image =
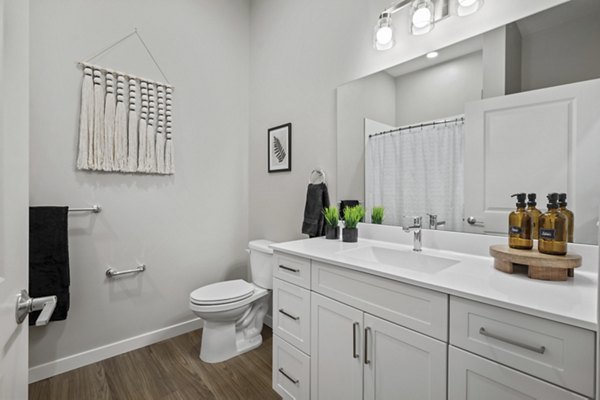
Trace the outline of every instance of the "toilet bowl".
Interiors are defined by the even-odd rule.
[[[272,275],[271,262],[272,250],[267,246],[272,242],[265,240],[258,240],[249,242],[250,263],[252,283],[240,279],[214,283],[195,290],[191,293],[189,307],[204,322],[200,354],[200,359],[209,363],[221,362],[256,348],[262,344],[262,338],[261,334],[264,318],[269,308],[270,290],[272,286]]]

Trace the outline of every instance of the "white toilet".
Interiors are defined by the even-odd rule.
[[[249,241],[251,276],[252,284],[240,279],[214,283],[195,290],[190,294],[190,309],[204,321],[203,331],[200,354],[200,359],[209,363],[221,362],[258,347],[262,344],[261,332],[264,318],[269,308],[269,295],[272,288],[272,268],[271,261],[273,252],[268,246],[273,242],[266,240]]]

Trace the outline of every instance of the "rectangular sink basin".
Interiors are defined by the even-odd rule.
[[[378,263],[390,266],[415,270],[430,273],[435,273],[459,263],[459,260],[436,256],[428,255],[410,250],[402,250],[373,246],[363,247],[339,252],[339,254],[345,256],[364,261],[374,263]]]

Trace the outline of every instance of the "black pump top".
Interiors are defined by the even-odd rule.
[[[567,200],[567,194],[565,193],[560,193],[558,196],[559,206],[562,207],[566,207],[567,205],[566,198]]]
[[[526,193],[516,193],[518,194],[514,194],[510,197],[517,197],[517,201],[516,206],[519,208],[524,208],[525,206]]]
[[[547,208],[550,209],[557,209],[558,207],[558,197],[559,197],[558,193],[549,193],[547,196],[548,201]]]
[[[529,193],[527,196],[528,200],[527,205],[535,207],[537,205],[536,198],[536,193]]]

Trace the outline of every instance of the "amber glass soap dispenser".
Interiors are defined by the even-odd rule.
[[[533,239],[538,239],[539,229],[539,218],[543,212],[536,208],[537,203],[536,202],[536,193],[529,193],[528,195],[527,210],[532,218],[532,235]]]
[[[509,218],[509,247],[517,249],[532,249],[533,245],[532,234],[532,218],[525,208],[526,206],[525,200],[526,198],[526,193],[519,193],[511,196],[512,197],[517,197],[516,210],[510,213]]]
[[[559,255],[563,255],[567,253],[567,228],[568,224],[567,217],[558,210],[558,193],[552,193],[547,196],[548,200],[548,211],[540,216],[539,223],[539,234],[538,249],[540,253]]]
[[[567,227],[568,237],[567,235],[568,242],[572,243],[574,235],[574,213],[570,210],[566,208],[567,204],[567,197],[566,193],[560,193],[558,198],[559,202],[559,210],[567,219]]]

